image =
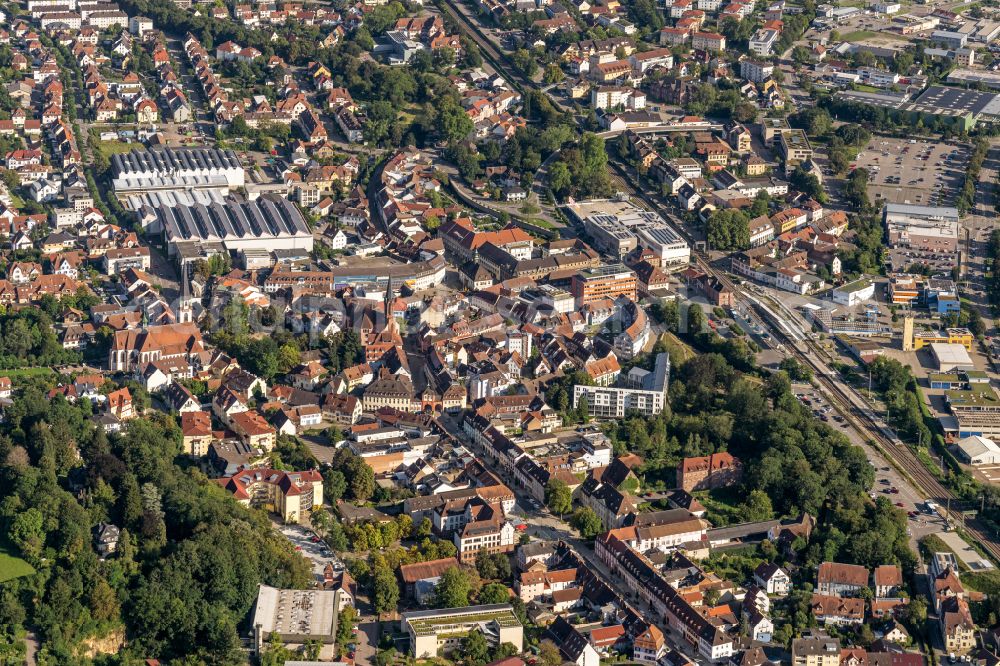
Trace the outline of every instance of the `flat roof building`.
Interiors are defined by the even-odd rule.
[[[687,265],[690,259],[690,249],[683,237],[656,212],[643,210],[627,200],[607,199],[570,203],[566,207],[570,214],[582,223],[600,251],[621,258],[637,248],[639,244],[657,254],[663,266],[681,268]]]
[[[634,302],[637,298],[638,280],[634,271],[619,263],[604,265],[589,269],[580,271],[571,278],[571,291],[579,307],[607,298],[614,299],[620,296],[625,296]]]
[[[937,367],[940,372],[950,372],[956,370],[968,370],[975,369],[971,358],[963,345],[959,344],[939,343],[933,343],[929,345]]]
[[[779,132],[777,137],[780,152],[786,163],[791,162],[803,162],[812,159],[813,153],[811,146],[804,131],[800,129],[786,129]]]
[[[937,207],[888,203],[883,209],[883,221],[886,227],[890,244],[929,251],[954,253],[958,246],[959,213],[957,209],[952,207]]]
[[[870,280],[862,279],[834,288],[831,292],[831,298],[836,303],[851,307],[859,303],[869,300],[874,296],[875,290],[875,284]]]
[[[336,634],[339,591],[314,589],[306,590],[280,589],[261,584],[259,588],[258,596],[253,613],[252,626],[255,652],[259,654],[265,644],[274,636],[287,647],[294,648],[305,646],[307,642],[319,642],[321,646],[321,658],[331,659],[334,655],[333,650]]]
[[[447,609],[407,612],[402,615],[402,626],[409,635],[411,652],[418,659],[436,657],[440,651],[449,652],[459,648],[462,640],[470,631],[476,630],[482,632],[490,644],[495,646],[507,642],[512,643],[519,654],[523,648],[523,626],[509,604],[493,604]]]

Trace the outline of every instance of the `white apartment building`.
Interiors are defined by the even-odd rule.
[[[740,73],[742,78],[755,83],[761,83],[771,78],[774,71],[774,65],[770,62],[745,59],[740,64]]]
[[[646,105],[646,94],[637,89],[627,87],[601,86],[591,90],[591,102],[594,109],[610,110],[620,108],[628,108],[634,110],[644,109]]]
[[[749,41],[749,48],[751,52],[758,56],[765,57],[772,54],[772,50],[778,39],[779,35],[778,31],[773,29],[759,29]]]

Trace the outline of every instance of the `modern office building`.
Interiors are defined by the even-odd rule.
[[[581,271],[573,276],[571,282],[571,292],[576,300],[577,306],[581,307],[602,299],[614,299],[620,296],[625,296],[631,300],[637,300],[638,281],[635,272],[621,264],[609,264]]]

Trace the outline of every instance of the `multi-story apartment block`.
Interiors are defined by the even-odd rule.
[[[760,28],[752,37],[749,42],[749,50],[757,56],[764,57],[770,56],[779,36],[779,32],[776,29]]]
[[[247,506],[263,508],[279,515],[285,523],[298,523],[313,507],[323,505],[323,480],[319,472],[315,470],[296,472],[288,472],[266,468],[243,470],[231,476],[215,479],[220,486],[232,493],[237,501]]]
[[[693,49],[715,52],[720,52],[726,50],[726,40],[724,36],[720,34],[707,32],[693,32],[691,40],[691,45]]]
[[[812,159],[813,152],[808,140],[804,131],[800,129],[788,129],[780,131],[777,136],[779,147],[779,151],[786,163],[793,162],[804,162]]]

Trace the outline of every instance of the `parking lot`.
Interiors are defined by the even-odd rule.
[[[941,532],[947,525],[938,515],[927,510],[924,497],[917,495],[915,491],[881,454],[869,448],[861,435],[846,424],[819,391],[807,384],[795,383],[792,387],[793,394],[819,418],[846,435],[855,443],[866,449],[869,459],[875,470],[875,480],[870,492],[871,498],[885,497],[895,506],[908,515],[908,533],[912,546],[916,547],[916,541],[928,534]]]
[[[952,206],[964,179],[965,167],[970,154],[967,147],[948,143],[875,137],[858,156],[855,165],[869,172],[868,190],[873,199],[897,203],[937,206]]]
[[[324,569],[327,564],[333,564],[335,572],[342,571],[344,566],[334,553],[309,529],[301,525],[275,523],[275,528],[284,535],[303,556],[310,560],[313,566],[313,572],[317,580],[322,579]]]
[[[915,265],[929,267],[931,275],[951,278],[951,272],[956,263],[956,256],[952,254],[922,251],[903,247],[893,247],[889,253],[889,259],[893,272],[908,272],[908,268]]]
[[[814,416],[827,423],[833,426],[844,430],[847,426],[843,418],[834,411],[832,407],[822,396],[819,392],[814,390],[811,386],[803,384],[795,384],[793,388],[794,393],[801,403],[812,411]]]

